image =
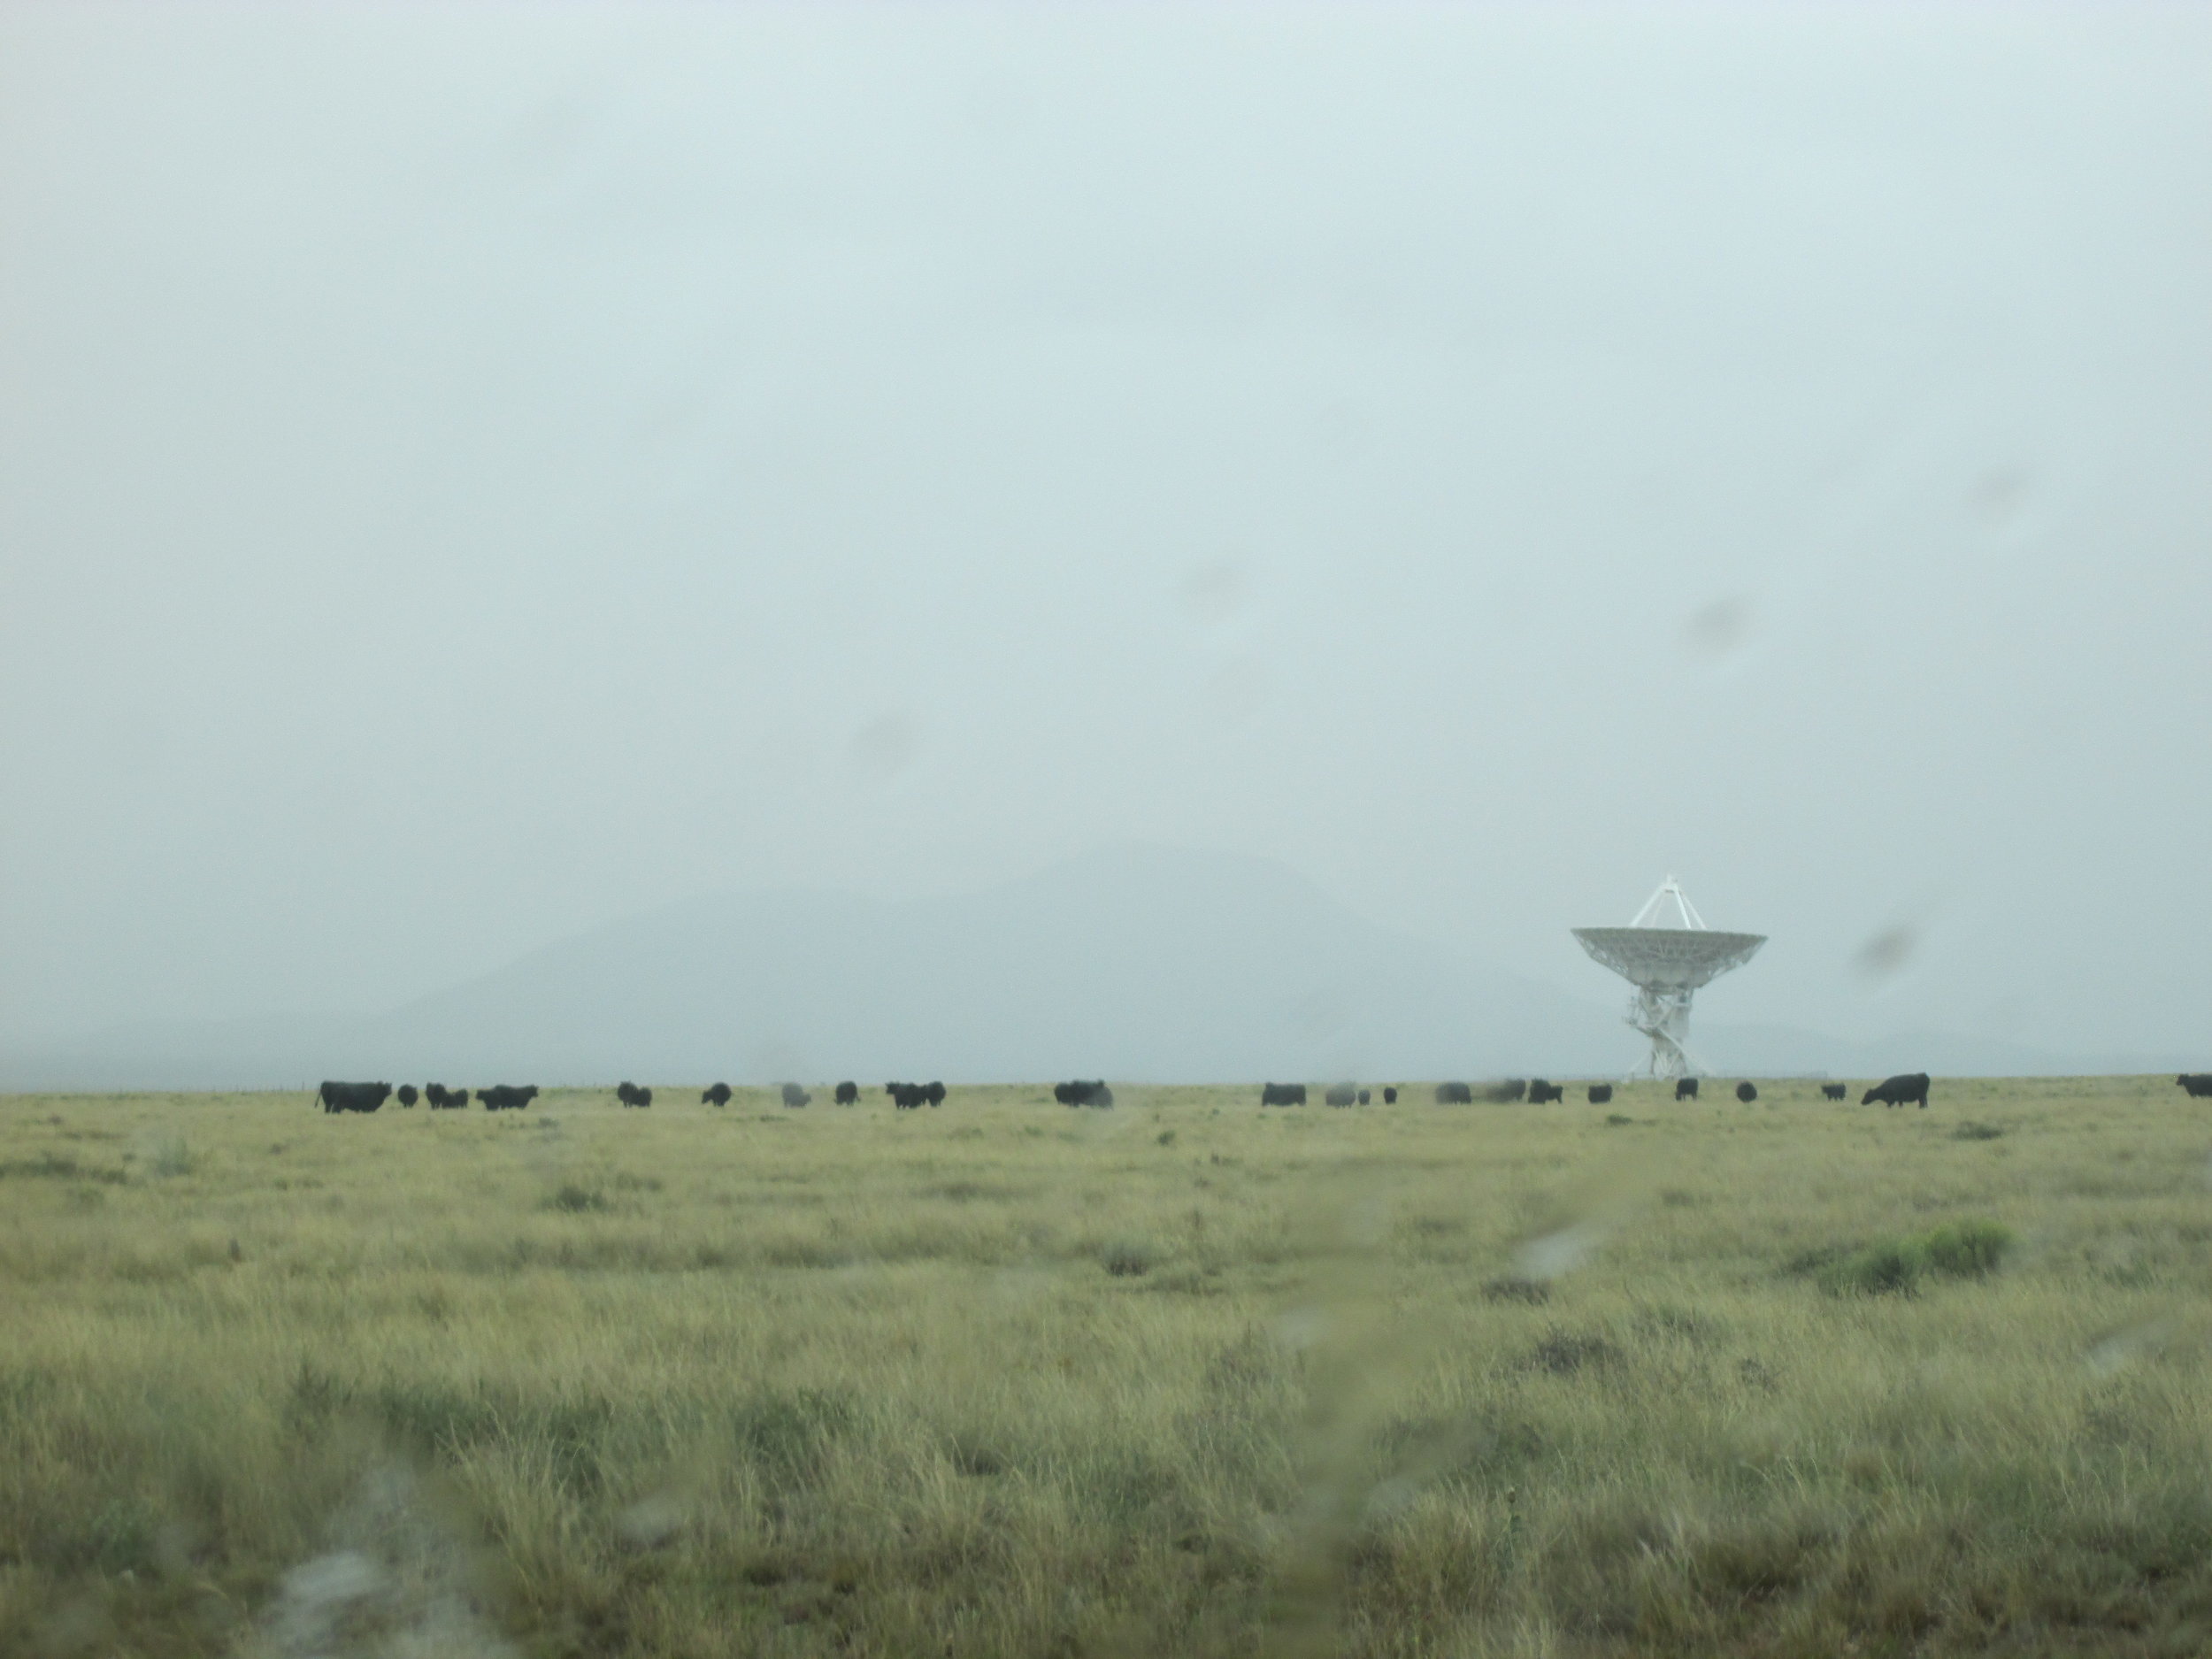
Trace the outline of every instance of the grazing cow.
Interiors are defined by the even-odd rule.
[[[396,1098],[403,1108],[411,1109],[415,1106],[419,1096],[415,1087],[411,1085],[401,1085],[396,1091]]]
[[[1112,1108],[1115,1102],[1112,1092],[1103,1079],[1085,1080],[1077,1079],[1055,1085],[1054,1094],[1056,1101],[1071,1108],[1083,1107]]]
[[[1371,1102],[1371,1093],[1368,1089],[1363,1088],[1358,1091],[1357,1102],[1362,1106],[1367,1106]]]
[[[1302,1084],[1280,1084],[1268,1082],[1263,1084],[1261,1104],[1263,1108],[1269,1106],[1304,1106],[1307,1102],[1307,1087]]]
[[[1528,1081],[1527,1096],[1530,1104],[1540,1104],[1553,1102],[1563,1102],[1563,1087],[1551,1084],[1543,1079],[1534,1079]]]
[[[726,1082],[718,1082],[701,1094],[702,1103],[710,1103],[718,1108],[726,1107],[733,1096],[733,1091]]]
[[[528,1102],[541,1092],[537,1086],[512,1086],[499,1085],[478,1089],[477,1096],[488,1111],[526,1109]]]
[[[1677,1079],[1674,1098],[1678,1102],[1686,1100],[1695,1100],[1699,1098],[1700,1080],[1694,1076]]]
[[[432,1110],[457,1110],[465,1108],[469,1100],[469,1090],[449,1090],[441,1084],[433,1082],[423,1087],[422,1094]]]
[[[1356,1100],[1357,1092],[1355,1087],[1350,1085],[1337,1085],[1327,1087],[1325,1092],[1325,1102],[1329,1107],[1351,1107]]]
[[[1747,1080],[1739,1083],[1735,1091],[1736,1096],[1741,1103],[1751,1103],[1758,1099],[1758,1092],[1755,1085]]]
[[[1473,1091],[1470,1085],[1462,1081],[1446,1081],[1437,1085],[1434,1090],[1434,1102],[1439,1104],[1471,1104],[1473,1100]]]
[[[626,1081],[618,1084],[617,1093],[618,1098],[626,1109],[636,1107],[649,1107],[651,1103],[651,1092],[649,1087],[641,1087]]]
[[[929,1087],[904,1082],[894,1082],[886,1084],[886,1092],[892,1096],[895,1109],[902,1110],[916,1110],[931,1103]]]
[[[1398,1089],[1394,1086],[1384,1088],[1384,1103],[1388,1104],[1395,1104],[1398,1097]]]
[[[947,1097],[948,1090],[942,1081],[933,1080],[926,1086],[926,1095],[927,1104],[933,1108],[940,1107]]]
[[[781,1103],[787,1108],[795,1109],[803,1108],[810,1104],[811,1097],[810,1092],[795,1083],[787,1082],[780,1087]]]
[[[320,1086],[316,1099],[326,1114],[347,1112],[372,1113],[379,1110],[393,1088],[388,1083],[351,1083],[326,1080]]]
[[[1844,1101],[1847,1095],[1846,1085],[1831,1083],[1822,1085],[1821,1092],[1824,1098],[1831,1101]]]
[[[442,1083],[430,1082],[422,1087],[422,1096],[432,1110],[442,1109],[449,1093]]]
[[[1609,1103],[1613,1098],[1614,1087],[1611,1084],[1593,1084],[1588,1087],[1587,1098],[1590,1103]]]
[[[1491,1087],[1486,1092],[1485,1099],[1492,1103],[1509,1103],[1522,1101],[1527,1093],[1528,1084],[1525,1079],[1514,1079]]]
[[[2181,1074],[2177,1077],[2177,1082],[2192,1098],[2204,1098],[2212,1097],[2212,1073]]]
[[[856,1082],[849,1080],[837,1083],[834,1094],[835,1103],[841,1106],[849,1106],[856,1103],[860,1093]]]
[[[1929,1104],[1930,1075],[1924,1073],[1896,1074],[1866,1091],[1862,1101],[1863,1105],[1879,1100],[1887,1107],[1900,1107],[1909,1102],[1916,1103],[1924,1110]]]

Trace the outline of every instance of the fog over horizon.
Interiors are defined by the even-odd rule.
[[[0,18],[0,1046],[38,1046],[126,1023],[390,1010],[608,923],[710,895],[813,889],[896,900],[975,893],[1126,844],[1241,854],[1289,869],[1359,916],[1611,1008],[1621,992],[1567,930],[1621,923],[1672,872],[1712,925],[1771,936],[1755,963],[1700,996],[1699,1017],[1863,1036],[1927,1028],[2089,1055],[2212,1053],[2212,13],[2173,8],[1032,10],[655,6],[301,12],[19,6]]]

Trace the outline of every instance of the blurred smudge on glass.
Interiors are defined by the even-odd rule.
[[[1907,966],[1918,947],[1917,931],[1909,924],[1900,924],[1882,929],[1868,939],[1855,954],[1854,964],[1860,975],[1870,979],[1886,979]]]
[[[887,712],[865,722],[853,734],[847,746],[848,757],[857,770],[879,777],[890,777],[910,764],[919,748],[919,734],[913,722],[897,712]]]
[[[1978,477],[1969,493],[1969,506],[1974,516],[1989,528],[2001,530],[2012,526],[2024,516],[2030,496],[2030,479],[2024,472],[2010,468],[1995,468]]]
[[[1747,641],[1753,622],[1749,603],[1740,598],[1724,598],[1711,603],[1693,612],[1683,626],[1684,646],[1694,653],[1709,657],[1721,657],[1742,647]]]
[[[1240,563],[1232,558],[1225,558],[1193,568],[1179,585],[1178,595],[1183,610],[1194,619],[1208,625],[1219,625],[1231,620],[1244,608],[1248,598],[1248,581]]]

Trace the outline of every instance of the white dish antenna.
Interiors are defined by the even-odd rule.
[[[1592,957],[1636,987],[1625,1020],[1651,1041],[1650,1057],[1636,1076],[1671,1079],[1702,1071],[1692,1060],[1686,1045],[1691,999],[1696,988],[1748,961],[1766,941],[1766,936],[1709,930],[1671,874],[1625,928],[1574,928],[1574,936]]]

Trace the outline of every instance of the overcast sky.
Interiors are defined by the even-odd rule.
[[[384,1007],[607,918],[709,891],[805,884],[902,895],[978,886],[1118,839],[1275,856],[1365,913],[1611,1001],[1566,929],[1624,922],[1671,870],[1713,924],[1773,936],[1701,1009],[1845,1032],[1928,1024],[2081,1048],[2212,1047],[2212,14],[2197,8],[611,8],[103,10],[11,6],[0,19],[0,1038],[24,1041],[136,1018]]]

